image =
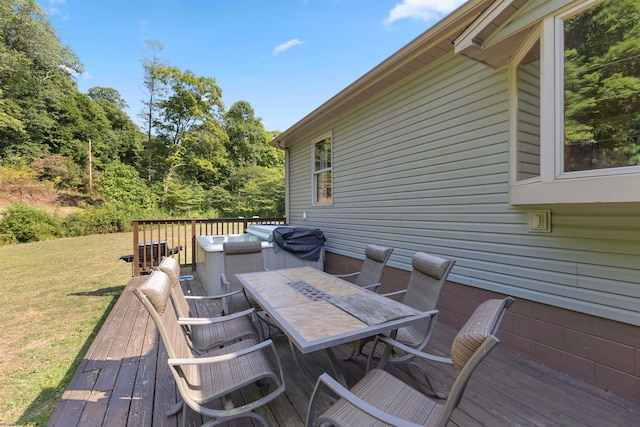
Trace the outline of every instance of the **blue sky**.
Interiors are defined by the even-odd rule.
[[[222,90],[225,109],[240,100],[248,100],[268,130],[285,130],[408,43],[461,4],[465,0],[37,0],[59,35],[61,42],[73,50],[84,66],[85,74],[77,76],[78,88],[82,93],[95,86],[110,87],[118,90],[129,106],[127,112],[137,123],[144,95],[141,89],[142,71],[141,60],[145,55],[145,39],[163,42],[162,61],[183,70],[191,70],[198,76],[213,77]]]

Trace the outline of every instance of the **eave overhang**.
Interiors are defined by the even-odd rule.
[[[529,0],[496,0],[454,41],[454,52],[494,68],[498,68],[505,65],[509,62],[516,50],[526,38],[531,28],[522,28],[505,38],[492,39],[493,35],[500,32]]]

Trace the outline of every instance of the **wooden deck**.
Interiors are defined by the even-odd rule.
[[[153,323],[132,292],[133,287],[144,280],[145,276],[131,280],[85,356],[49,422],[48,426],[182,426],[181,414],[171,417],[165,415],[170,406],[176,402],[176,388],[166,363],[166,355]],[[454,413],[450,425],[467,426],[640,426],[640,404],[628,401],[508,352],[498,346],[475,372],[459,407]],[[275,339],[285,372],[286,392],[260,411],[272,426],[304,426],[308,401],[316,378],[324,371],[331,372],[324,352],[298,357],[302,363],[302,371],[294,362],[285,339]],[[446,353],[456,331],[439,324],[429,347],[430,352]],[[446,391],[453,378],[454,372],[452,366],[428,365],[428,370],[440,389]],[[342,363],[348,383],[352,384],[363,375],[366,361],[364,357]],[[391,372],[429,393],[423,383],[416,383],[409,368],[393,368]],[[203,421],[190,411],[188,425],[199,425]],[[254,425],[248,418],[227,424],[231,426]],[[186,283],[196,294],[201,289],[196,280]],[[349,348],[344,346],[337,349],[337,354],[347,356]]]

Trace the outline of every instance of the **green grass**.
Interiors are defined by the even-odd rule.
[[[131,276],[131,265],[119,260],[120,255],[132,253],[132,233],[123,233],[52,240],[28,244],[0,247],[0,330],[0,425],[45,425],[52,414],[59,399],[103,321]]]

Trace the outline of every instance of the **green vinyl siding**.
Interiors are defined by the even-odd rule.
[[[331,252],[359,258],[368,242],[395,247],[389,265],[409,271],[411,257],[418,250],[456,259],[456,265],[450,276],[451,281],[633,324],[640,324],[640,205],[570,205],[552,208],[552,233],[536,234],[527,232],[527,209],[509,205],[510,177],[509,68],[494,70],[461,57],[450,54],[378,95],[375,99],[354,109],[325,128],[315,130],[306,137],[289,143],[289,220],[291,224],[320,227],[327,236],[326,249]],[[312,206],[311,146],[315,137],[333,131],[333,206]]]

